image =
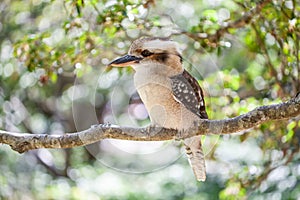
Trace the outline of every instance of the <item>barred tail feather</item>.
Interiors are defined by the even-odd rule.
[[[205,181],[206,177],[206,173],[204,156],[201,145],[201,136],[197,136],[183,140],[186,148],[186,153],[188,157],[189,161],[190,164],[192,168],[196,178],[199,181]]]

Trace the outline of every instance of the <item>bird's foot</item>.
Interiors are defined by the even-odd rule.
[[[112,126],[112,124],[108,122],[107,122],[103,124],[97,124],[91,125],[91,128],[96,128],[100,127],[104,128],[108,128]]]

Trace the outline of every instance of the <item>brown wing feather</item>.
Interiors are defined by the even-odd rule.
[[[188,109],[203,119],[207,119],[208,117],[205,108],[205,104],[203,92],[196,79],[192,76],[185,70],[182,72],[184,73],[171,77],[173,94],[177,101],[181,103]]]

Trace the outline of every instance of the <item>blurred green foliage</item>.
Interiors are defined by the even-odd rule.
[[[115,124],[131,126],[146,126],[149,121],[138,97],[134,92],[131,69],[105,71],[105,66],[111,60],[126,53],[132,41],[142,36],[171,36],[183,49],[184,65],[199,81],[205,92],[209,118],[216,119],[237,116],[260,106],[285,101],[300,91],[299,75],[300,71],[300,6],[296,0],[279,0],[267,1],[259,12],[251,12],[262,1],[242,0],[195,1],[113,0],[67,0],[63,1],[53,0],[5,0],[0,2],[0,128],[5,130],[43,134],[60,134],[82,130],[93,124],[109,122]],[[209,136],[205,138],[208,179],[204,184],[196,182],[184,156],[171,165],[155,172],[138,174],[124,172],[110,168],[101,159],[106,157],[108,164],[123,165],[123,171],[148,166],[137,156],[129,160],[125,156],[106,156],[105,151],[98,151],[97,155],[91,150],[108,144],[101,142],[90,148],[78,148],[62,150],[38,150],[19,155],[6,146],[0,146],[0,199],[198,199],[300,199],[300,156],[299,151],[300,125],[299,118],[284,121],[266,123],[256,128],[240,133],[218,137]],[[246,12],[251,14],[251,20],[239,27],[232,27],[223,33],[218,32],[232,22],[236,22],[244,17]],[[166,157],[162,154],[156,158],[161,164]],[[140,150],[147,148],[148,144],[138,148],[136,144],[128,143]],[[215,36],[212,41],[209,36]],[[155,159],[148,162],[155,163]],[[179,149],[180,145],[174,146]]]

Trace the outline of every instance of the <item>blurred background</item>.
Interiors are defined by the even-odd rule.
[[[113,59],[126,53],[132,41],[142,36],[152,36],[169,37],[178,42],[183,51],[184,67],[198,79],[205,92],[208,116],[212,119],[220,119],[232,117],[248,112],[258,106],[286,101],[300,91],[299,73],[300,69],[300,4],[295,0],[272,0],[259,1],[247,0],[174,1],[136,0],[88,0],[1,0],[0,8],[0,128],[4,130],[37,134],[61,134],[83,130],[96,123],[110,123],[124,126],[141,127],[149,124],[148,115],[134,88],[132,77],[134,72],[131,68],[125,69],[106,69],[106,65]],[[180,141],[144,142],[105,140],[89,146],[56,150],[42,149],[19,154],[11,150],[9,146],[0,145],[0,199],[198,199],[300,199],[300,155],[299,150],[300,126],[299,117],[285,121],[269,122],[247,131],[228,135],[203,137],[208,176],[206,182],[197,182],[189,166]],[[242,18],[246,12],[250,17],[235,26],[223,29],[229,24]]]

